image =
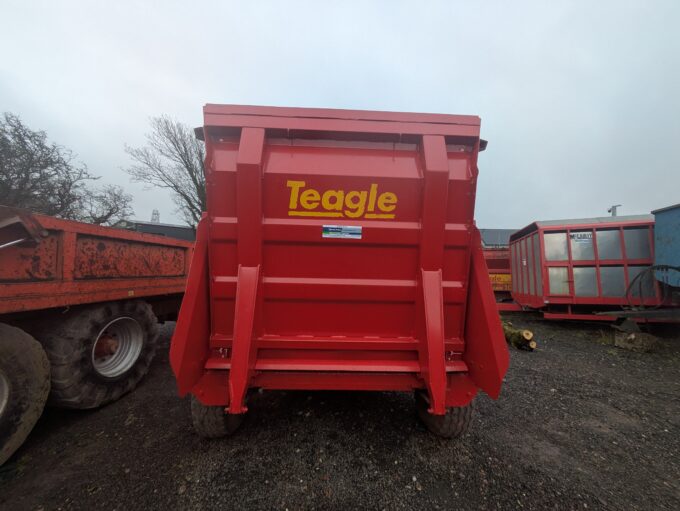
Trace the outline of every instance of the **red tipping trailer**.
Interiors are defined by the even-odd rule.
[[[482,147],[479,118],[471,116],[217,105],[204,107],[208,209],[200,223],[185,295],[171,347],[170,358],[181,395],[192,394],[192,416],[197,433],[212,437],[232,433],[247,409],[245,399],[248,388],[398,391],[416,391],[420,414],[431,430],[445,436],[458,436],[469,423],[471,403],[479,388],[497,399],[508,364],[508,354],[473,215],[477,176],[477,156]]]
[[[4,463],[23,442],[40,416],[48,396],[50,404],[68,408],[93,408],[115,400],[135,387],[147,371],[156,350],[157,322],[176,318],[184,288],[193,243],[180,240],[70,221],[0,206],[0,464]]]

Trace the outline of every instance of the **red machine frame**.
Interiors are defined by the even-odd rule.
[[[202,404],[225,406],[232,415],[246,412],[244,400],[247,388],[400,391],[427,389],[431,413],[443,415],[448,407],[468,404],[480,388],[496,399],[508,364],[508,354],[484,260],[479,233],[473,222],[480,123],[478,117],[426,114],[208,105],[204,108],[208,210],[200,223],[186,292],[171,347],[170,358],[181,396],[192,392]],[[304,179],[320,189],[342,188],[364,190],[390,186],[400,194],[400,209],[389,209],[397,197],[380,213],[367,213],[359,219],[341,211],[291,211],[285,185]],[[360,239],[321,239],[325,227],[361,229]],[[347,334],[344,321],[351,323],[353,333]]]
[[[600,267],[619,266],[623,267],[626,289],[630,283],[629,266],[650,266],[654,264],[654,221],[652,217],[646,219],[636,218],[614,217],[605,222],[581,221],[577,220],[567,221],[563,224],[553,224],[545,225],[541,222],[536,222],[512,235],[510,245],[510,253],[513,284],[512,298],[521,306],[541,310],[545,319],[570,319],[594,321],[615,321],[617,317],[592,313],[601,310],[611,310],[613,306],[623,306],[636,305],[655,306],[662,303],[658,285],[654,283],[655,297],[611,297],[603,296]],[[623,231],[627,228],[644,227],[648,228],[650,257],[631,259],[627,257]],[[576,296],[574,282],[574,267],[596,267],[597,296]],[[600,259],[596,242],[597,230],[618,230],[621,256],[615,259]],[[544,235],[551,232],[566,233],[568,259],[559,261],[546,261]],[[588,231],[592,233],[594,256],[593,260],[576,260],[572,258],[571,233]],[[538,253],[540,257],[540,275],[537,274],[535,263],[532,270],[534,291],[537,291],[537,277],[540,277],[542,293],[524,292],[522,283],[524,263],[527,259],[529,250],[535,250],[534,243],[538,240]],[[558,267],[567,268],[568,294],[550,294],[548,267]]]

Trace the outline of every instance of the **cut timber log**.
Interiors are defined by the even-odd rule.
[[[503,322],[503,328],[506,340],[509,344],[516,348],[526,350],[532,351],[537,347],[537,343],[533,338],[533,332],[526,329],[515,329],[510,322]]]

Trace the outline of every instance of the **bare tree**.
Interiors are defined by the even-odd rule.
[[[132,196],[124,192],[122,187],[114,185],[106,185],[98,189],[90,190],[88,189],[81,199],[81,212],[79,220],[98,225],[114,225],[132,216],[133,212],[131,206]]]
[[[165,116],[150,119],[151,131],[146,135],[147,145],[138,149],[126,146],[126,151],[135,162],[127,171],[134,181],[170,190],[179,213],[187,224],[195,226],[206,208],[206,195],[204,169],[203,163],[205,154],[203,142],[197,140],[192,129],[188,126]]]
[[[20,118],[10,113],[4,113],[0,123],[0,204],[28,209],[50,215],[73,218],[77,215],[79,207],[79,198],[84,189],[86,181],[94,179],[85,166],[76,164],[70,151],[54,143],[48,143],[45,131],[33,131],[23,124]]]
[[[24,125],[19,117],[10,113],[4,113],[0,119],[0,204],[21,208],[49,215],[101,224],[110,224],[132,214],[130,205],[133,198],[118,187],[108,186],[98,189],[91,189],[87,184],[99,179],[88,172],[86,165],[76,162],[71,151],[48,141],[45,131],[34,131]]]

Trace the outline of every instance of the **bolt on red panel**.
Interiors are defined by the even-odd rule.
[[[204,109],[208,211],[201,222],[188,288],[170,351],[181,394],[192,392],[203,404],[228,406],[229,413],[244,413],[244,395],[248,387],[388,390],[427,389],[432,413],[443,414],[447,406],[462,406],[470,401],[479,387],[496,397],[507,366],[507,352],[474,219],[480,120],[470,116],[207,105]]]

